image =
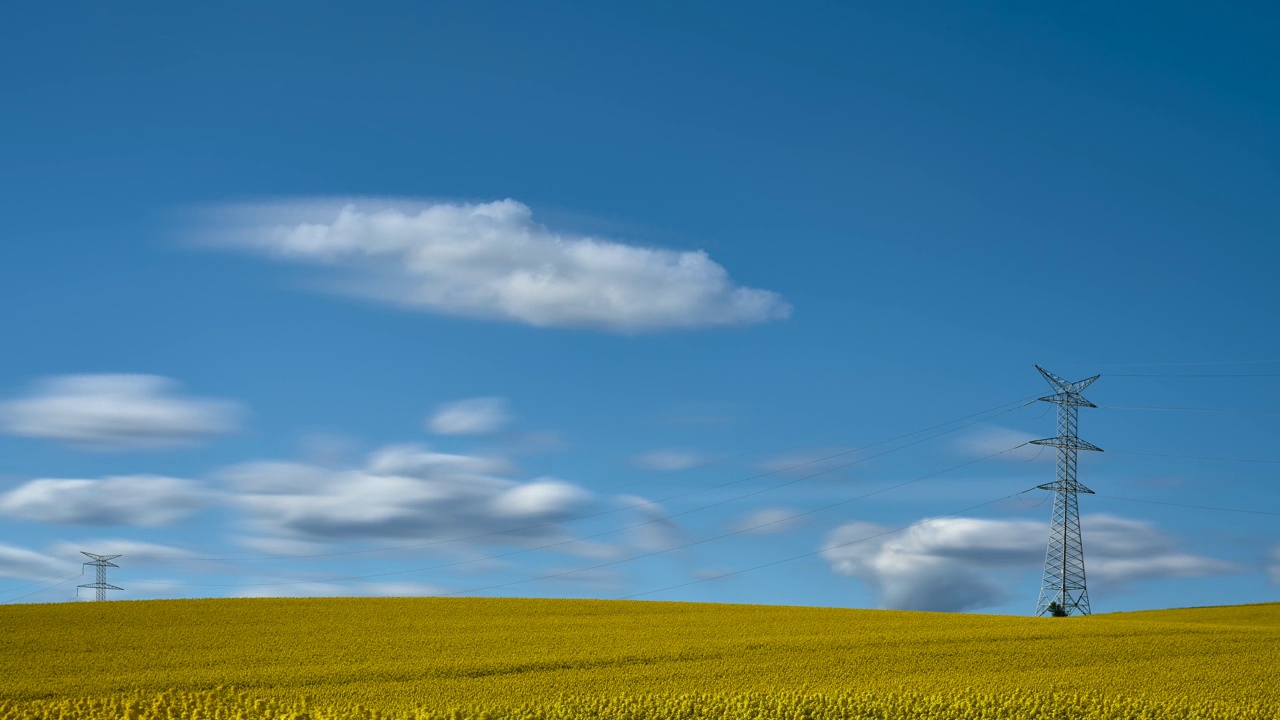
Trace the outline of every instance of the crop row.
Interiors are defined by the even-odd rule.
[[[952,720],[1277,720],[1278,709],[1258,703],[1229,703],[1191,698],[1133,699],[1074,693],[984,693],[973,691],[954,693],[868,692],[833,694],[785,692],[732,695],[696,693],[614,697],[568,697],[510,707],[418,709],[390,713],[357,706],[339,706],[302,699],[260,698],[246,692],[219,688],[211,691],[124,695],[103,699],[28,701],[0,701],[0,720],[523,720],[926,720],[934,718]]]

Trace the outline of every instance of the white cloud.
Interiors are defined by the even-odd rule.
[[[84,562],[87,558],[80,553],[86,551],[101,555],[121,555],[124,562],[130,565],[143,564],[161,564],[169,562],[185,562],[196,556],[190,551],[170,546],[125,539],[93,539],[74,543],[60,542],[53,546],[52,551],[55,555],[77,563]]]
[[[67,574],[76,570],[79,563],[70,563],[53,556],[46,555],[24,548],[4,544],[0,544],[0,577],[4,577],[30,581],[50,579]]]
[[[629,542],[635,549],[646,552],[666,551],[674,548],[681,544],[680,527],[670,518],[667,510],[659,504],[639,496],[626,495],[618,497],[618,501],[635,512],[641,520],[628,530]]]
[[[85,479],[39,479],[30,481],[0,496],[0,513],[25,520],[60,524],[153,526],[172,523],[207,504],[211,496],[198,484],[189,480],[159,476],[140,475],[113,477],[95,480]]]
[[[984,424],[964,433],[956,440],[954,445],[960,452],[973,457],[984,457],[995,455],[1000,459],[1028,462],[1037,460],[1050,462],[1056,460],[1056,450],[1051,447],[1027,445],[1030,441],[1044,437],[997,425]]]
[[[812,448],[793,452],[761,461],[758,466],[771,473],[784,473],[796,476],[809,476],[837,466],[841,466],[854,462],[859,456],[856,448],[836,448]]]
[[[1156,528],[1152,523],[1114,516],[1101,514],[1081,517],[1086,555],[1086,568],[1089,578],[1117,585],[1121,585],[1135,581],[1160,578],[1181,578],[1223,575],[1241,572],[1245,569],[1236,563],[1219,559],[1179,552],[1174,538]]]
[[[293,597],[418,597],[439,595],[449,591],[445,586],[423,583],[373,583],[369,582],[341,583],[314,582],[301,584],[270,586],[256,586],[239,589],[232,594],[233,597],[248,598]]]
[[[802,523],[802,518],[794,517],[799,511],[793,508],[785,507],[771,507],[756,510],[745,515],[731,524],[730,529],[736,532],[742,532],[750,534],[767,534],[776,533],[795,528]]]
[[[635,457],[634,462],[642,468],[664,471],[679,471],[697,467],[707,462],[707,457],[693,452],[675,450],[657,450]]]
[[[439,406],[428,420],[427,427],[432,432],[445,435],[464,435],[487,434],[497,431],[511,420],[505,399],[498,397],[484,397],[456,401]]]
[[[1026,573],[1042,566],[1048,525],[1036,521],[944,518],[903,531],[878,537],[887,528],[859,521],[843,525],[830,532],[822,552],[836,574],[855,576],[877,591],[880,607],[903,609],[954,611],[981,609],[998,604],[1010,597],[1010,582],[1022,582]],[[1220,575],[1242,571],[1235,563],[1177,551],[1175,540],[1149,523],[1105,514],[1082,517],[1087,576],[1095,587],[1099,582],[1116,586],[1135,581],[1158,578]]]
[[[534,222],[529,207],[511,199],[475,204],[364,199],[356,202],[318,201],[235,207],[220,211],[205,238],[213,245],[246,248],[286,261],[326,266],[337,274],[332,290],[414,309],[448,315],[512,321],[540,327],[571,327],[633,332],[758,323],[788,317],[791,309],[777,293],[734,285],[726,270],[702,252],[673,251],[627,244],[616,240],[555,232]]]
[[[590,497],[590,493],[581,488],[563,482],[551,480],[538,480],[513,487],[492,500],[492,508],[500,516],[522,519],[553,518],[570,508],[581,506]]]
[[[1267,570],[1271,584],[1276,586],[1280,586],[1280,545],[1276,545],[1271,551]]]
[[[229,468],[222,473],[231,486],[231,501],[245,511],[257,545],[270,538],[307,542],[324,542],[397,538],[420,540],[448,539],[498,533],[490,537],[478,538],[471,544],[521,544],[570,539],[560,523],[592,498],[589,491],[551,477],[519,482],[500,476],[512,469],[500,458],[438,453],[411,444],[380,448],[359,467],[335,468],[292,462],[253,462]],[[446,550],[457,550],[452,543],[440,546]]]
[[[302,556],[325,553],[327,546],[317,542],[275,537],[238,536],[232,538],[232,542],[239,546],[260,554],[268,556]]]
[[[60,441],[84,448],[106,450],[145,449],[187,444],[208,436],[233,432],[237,429],[241,408],[234,402],[179,396],[180,385],[172,379],[150,375],[99,374],[62,376],[42,380],[27,397],[0,403],[0,431],[14,435]]]

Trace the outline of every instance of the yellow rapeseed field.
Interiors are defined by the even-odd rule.
[[[786,719],[1125,720],[1280,720],[1280,604],[1144,612],[1061,619],[768,606],[532,599],[335,598],[154,601],[2,606],[0,610],[0,718],[204,718],[218,720],[285,718],[578,719],[670,720],[700,718]]]

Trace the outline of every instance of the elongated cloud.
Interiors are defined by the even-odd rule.
[[[337,584],[332,583],[283,584],[278,586],[259,586],[243,588],[232,593],[232,597],[248,598],[271,597],[330,597],[335,596],[358,597],[424,597],[448,592],[449,588],[439,585],[423,583],[388,583],[362,582]]]
[[[22,580],[40,580],[54,578],[77,570],[78,562],[68,562],[24,548],[4,544],[0,544],[0,577],[11,578]],[[11,596],[5,600],[13,600]]]
[[[371,200],[342,204],[331,201],[239,207],[223,211],[205,237],[212,244],[253,250],[283,261],[326,266],[337,273],[330,290],[439,314],[517,322],[540,327],[566,327],[636,332],[757,323],[789,317],[790,308],[777,293],[734,285],[727,271],[702,251],[675,251],[627,244],[617,240],[556,232],[534,222],[530,208],[511,199],[485,203],[423,203]]]
[[[229,501],[247,513],[248,526],[262,537],[307,542],[332,542],[397,538],[432,539],[474,538],[469,544],[524,544],[551,539],[568,540],[568,532],[558,524],[591,499],[591,494],[581,487],[549,477],[520,482],[502,476],[512,470],[501,458],[432,452],[418,445],[387,446],[372,454],[361,466],[342,469],[295,462],[258,462],[239,465],[225,470]]]
[[[41,381],[27,396],[0,403],[0,431],[13,435],[59,441],[87,449],[110,450],[148,449],[193,443],[205,437],[234,432],[243,409],[235,402],[186,397],[179,393],[180,385],[173,379],[152,375],[95,374],[53,377]]]
[[[636,549],[644,552],[667,551],[676,548],[681,542],[681,527],[669,517],[670,513],[661,505],[640,496],[625,495],[617,497],[617,501],[630,508],[639,519],[628,532],[628,541]]]
[[[837,574],[855,576],[876,590],[880,605],[885,608],[949,611],[974,610],[999,604],[1010,596],[1010,581],[1042,565],[1048,526],[1036,521],[945,518],[885,536],[886,528],[858,521],[840,526],[829,534],[822,553]],[[1081,518],[1087,546],[1086,567],[1090,580],[1115,585],[1156,578],[1213,576],[1243,571],[1240,565],[1227,561],[1178,551],[1175,540],[1150,523],[1108,515],[1094,515]]]
[[[434,433],[448,435],[471,435],[492,433],[500,429],[511,420],[505,399],[498,397],[484,397],[456,401],[439,406],[427,422],[428,429]]]
[[[1044,435],[1036,435],[993,424],[983,424],[961,434],[953,443],[954,448],[969,456],[982,458],[994,455],[1001,460],[1029,462],[1036,460],[1048,463],[1055,462],[1056,454],[1053,448],[1024,444]],[[1051,429],[1046,428],[1045,433],[1049,435],[1053,434]]]
[[[702,454],[688,451],[664,449],[656,450],[640,455],[633,459],[634,463],[643,468],[664,471],[677,471],[695,468],[708,462],[708,457]]]
[[[0,513],[24,520],[63,524],[152,526],[170,524],[203,506],[211,499],[200,485],[190,480],[158,476],[123,476],[101,479],[39,479],[30,481],[0,496]]]
[[[730,531],[752,534],[769,534],[782,532],[796,528],[805,522],[806,518],[796,517],[801,511],[788,507],[768,507],[753,511],[739,518],[730,525]]]

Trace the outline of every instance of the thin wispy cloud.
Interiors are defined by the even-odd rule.
[[[965,455],[971,457],[983,458],[994,455],[999,459],[1028,462],[1035,461],[1053,462],[1056,458],[1054,449],[1041,446],[1027,445],[1030,441],[1052,435],[1047,429],[1045,434],[1037,435],[993,424],[982,424],[962,433],[952,444],[955,449]]]
[[[72,564],[56,556],[44,554],[25,548],[0,543],[0,577],[22,580],[42,580],[64,575],[76,569],[78,563]]]
[[[637,466],[647,469],[663,471],[677,471],[695,468],[708,462],[709,457],[696,452],[666,449],[647,452],[632,459]]]
[[[184,396],[179,382],[162,376],[139,374],[93,374],[52,377],[39,382],[26,396],[0,403],[0,431],[12,435],[58,441],[82,448],[98,450],[126,450],[151,449],[190,444],[207,437],[234,432],[238,427],[244,409],[236,402]]]
[[[625,495],[617,498],[618,502],[631,509],[640,519],[627,532],[629,544],[637,550],[647,552],[668,551],[678,546],[681,542],[681,527],[669,517],[669,512],[661,505],[640,496]]]
[[[794,517],[801,511],[788,507],[769,507],[759,509],[745,514],[730,524],[730,530],[734,532],[741,532],[749,534],[771,534],[778,533],[793,529],[803,524],[804,518]]]
[[[137,565],[160,564],[189,561],[197,555],[188,550],[168,545],[117,538],[100,538],[83,540],[75,543],[61,542],[54,545],[51,552],[57,556],[78,564],[86,560],[80,551],[88,551],[103,555],[123,555],[130,566]]]
[[[783,473],[796,476],[809,476],[835,467],[854,463],[860,455],[856,448],[826,447],[818,447],[794,451],[762,460],[757,465],[762,469],[771,473]]]
[[[489,434],[497,431],[510,422],[511,416],[506,400],[500,397],[482,397],[461,400],[440,405],[427,420],[427,427],[431,432],[444,435],[470,435]]]
[[[478,204],[367,199],[351,202],[319,200],[226,208],[213,214],[211,224],[198,234],[205,243],[257,252],[280,261],[320,266],[330,271],[325,289],[407,308],[446,315],[515,322],[540,327],[584,328],[629,333],[762,323],[787,318],[792,310],[778,293],[736,285],[725,269],[702,251],[677,251],[630,244],[619,240],[554,231],[535,222],[530,207],[511,199]]]
[[[427,597],[449,592],[450,588],[443,585],[427,583],[387,583],[369,582],[337,583],[315,582],[316,583],[284,584],[276,586],[259,586],[242,588],[232,592],[230,597],[247,598],[298,597]]]

